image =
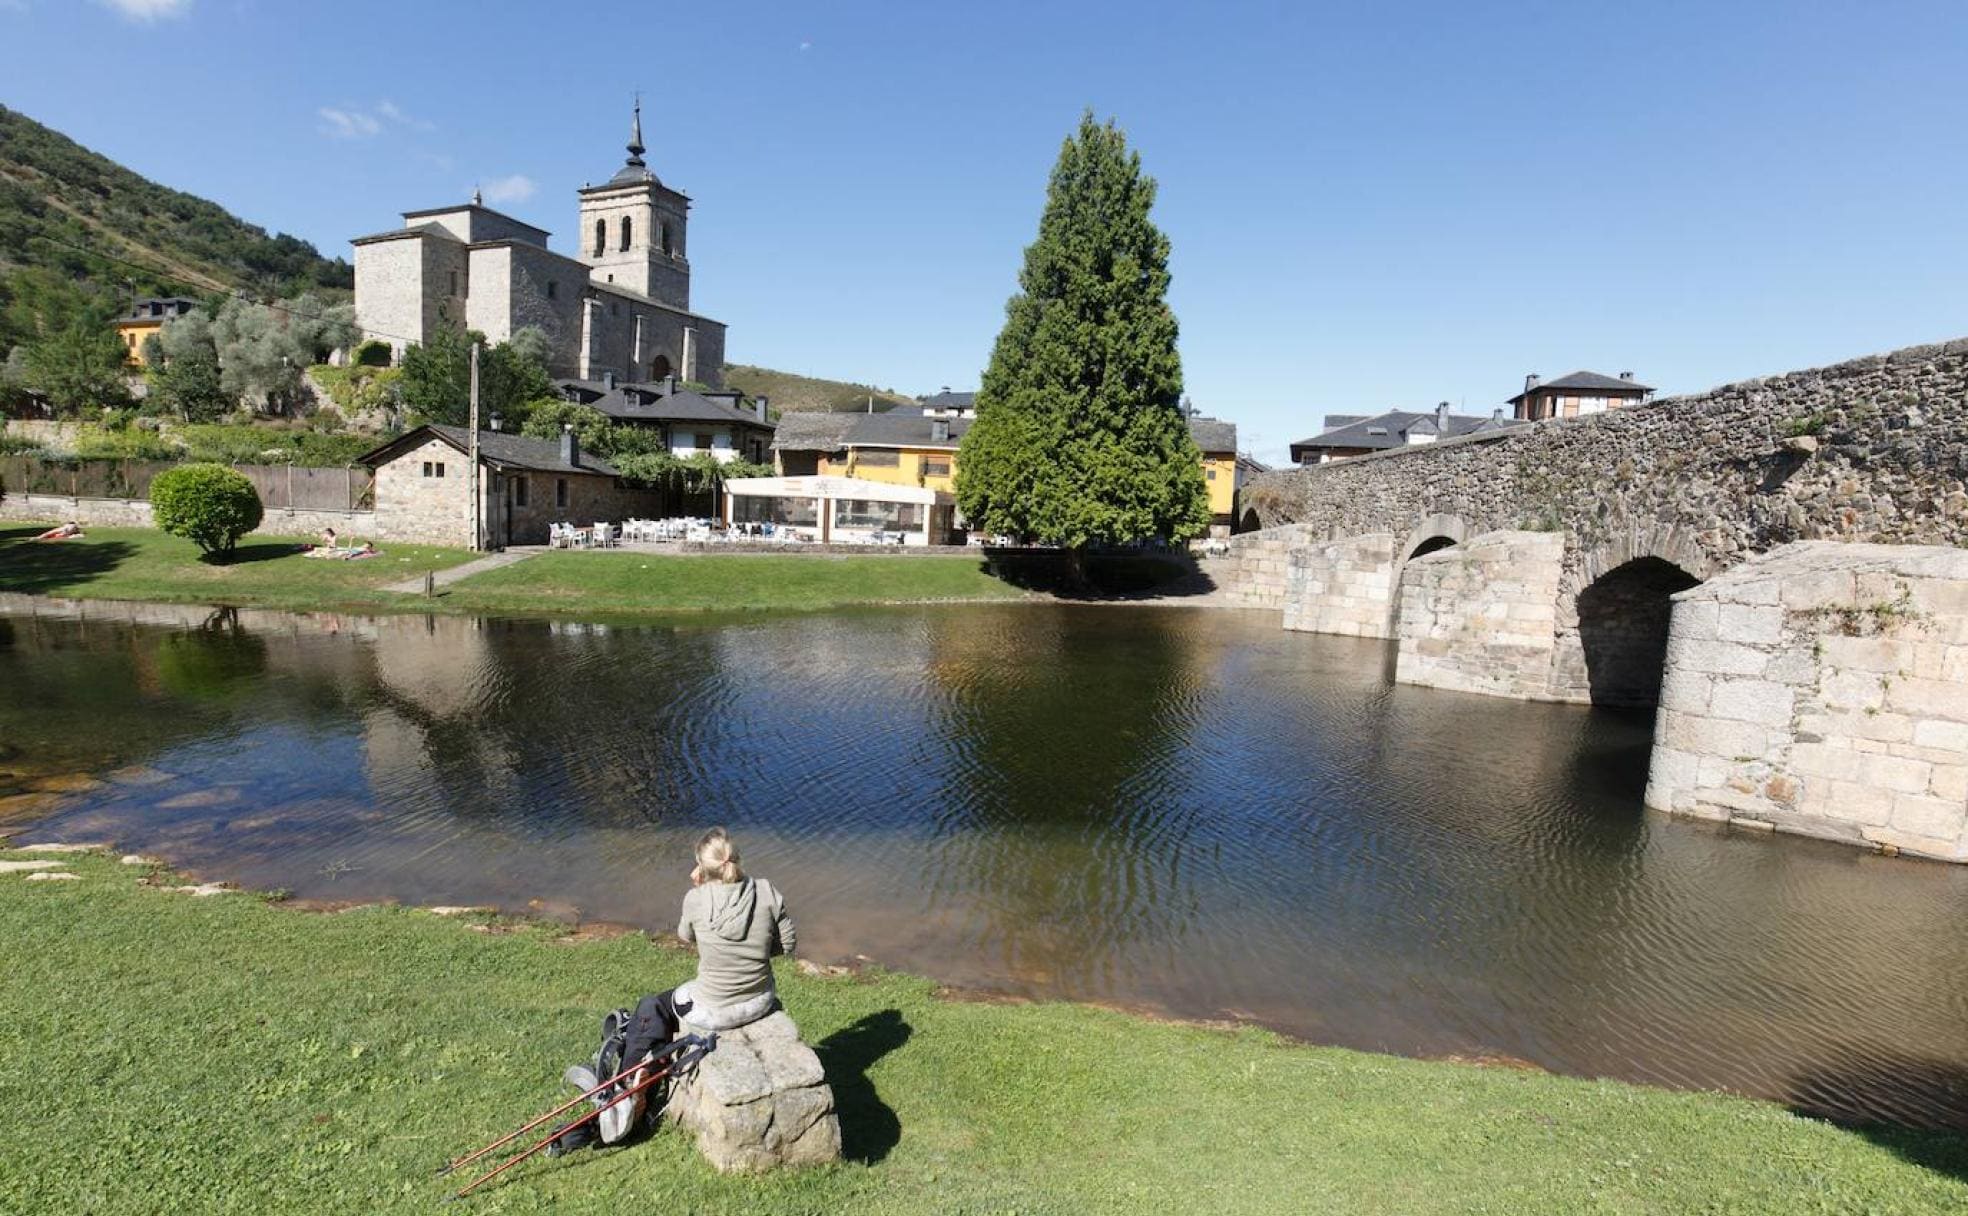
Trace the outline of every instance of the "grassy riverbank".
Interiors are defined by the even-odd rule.
[[[304,611],[439,612],[627,617],[713,610],[811,610],[870,603],[1017,598],[1027,593],[984,572],[978,559],[966,556],[659,556],[628,551],[549,553],[454,583],[434,599],[385,591],[384,586],[472,560],[465,550],[390,543],[378,558],[352,562],[315,560],[300,556],[297,540],[254,537],[243,540],[233,562],[215,565],[200,561],[195,545],[148,528],[91,528],[84,539],[42,545],[31,541],[43,525],[0,523],[0,590],[59,597],[207,603]]]
[[[785,998],[838,1090],[849,1164],[772,1178],[719,1177],[670,1131],[634,1148],[529,1165],[473,1205],[483,1211],[1256,1213],[1958,1211],[1968,1202],[1968,1152],[1953,1138],[1847,1132],[1756,1102],[1292,1045],[1267,1034],[1159,1024],[1079,1006],[975,1004],[940,999],[926,982],[897,976],[810,978],[785,969]],[[421,911],[370,908],[326,915],[276,906],[243,894],[198,899],[142,884],[142,869],[83,856],[66,860],[79,881],[32,882],[0,873],[0,951],[10,961],[0,993],[0,1133],[14,1149],[0,1173],[0,1211],[424,1211],[445,1192],[433,1164],[509,1128],[556,1097],[559,1069],[590,1051],[599,1011],[685,977],[689,958],[638,937],[570,943],[537,926],[493,934]]]

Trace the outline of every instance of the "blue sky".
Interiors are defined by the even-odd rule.
[[[1162,187],[1156,217],[1170,236],[1187,386],[1201,409],[1239,422],[1245,447],[1273,460],[1328,413],[1454,404],[1487,413],[1532,372],[1631,371],[1672,392],[1968,333],[1968,6],[1955,1],[1850,3],[1220,3],[768,4],[290,3],[279,0],[0,0],[0,100],[145,174],[345,256],[347,237],[392,226],[397,211],[462,201],[474,184],[570,249],[576,188],[621,164],[631,90],[642,88],[651,167],[693,197],[693,303],[730,324],[732,359],[919,391],[974,386],[994,338],[1060,142],[1085,106],[1118,118]]]

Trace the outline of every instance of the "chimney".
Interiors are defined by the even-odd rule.
[[[610,370],[603,373],[603,382],[606,390],[612,392],[616,386],[616,375],[614,371]]]
[[[1501,421],[1503,418],[1503,408],[1499,406],[1493,409],[1492,421]]]
[[[664,379],[664,396],[675,395],[677,389],[678,380],[675,374],[669,374]]]
[[[768,408],[769,400],[766,395],[759,395],[754,398],[754,407],[757,420],[762,423],[768,421]]]
[[[1535,373],[1525,375],[1524,388],[1524,392],[1529,392],[1537,388],[1540,382],[1540,376]]]
[[[1447,436],[1450,412],[1450,402],[1442,401],[1438,405],[1435,411],[1435,422],[1438,435]]]
[[[579,468],[580,445],[571,423],[564,423],[560,443],[560,454],[562,462],[571,468]]]
[[[949,422],[941,417],[932,421],[931,428],[931,436],[932,442],[944,443],[949,441],[950,433]]]
[[[1619,380],[1630,382],[1634,381],[1634,373],[1631,371],[1622,371],[1619,375]]]

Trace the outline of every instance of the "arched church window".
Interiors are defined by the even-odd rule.
[[[660,380],[670,375],[672,371],[672,365],[666,356],[659,354],[652,360],[650,369],[651,379]]]
[[[630,217],[624,216],[621,221],[620,230],[620,251],[626,251],[630,249],[632,240],[632,222]]]
[[[606,225],[603,219],[596,219],[593,254],[598,257],[605,252],[606,238]]]

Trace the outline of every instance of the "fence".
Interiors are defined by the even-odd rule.
[[[50,459],[33,456],[0,456],[0,486],[10,493],[63,495],[74,498],[147,499],[152,479],[159,473],[177,466],[177,462],[124,459]],[[231,466],[253,483],[267,509],[308,510],[367,510],[373,508],[373,473],[363,468],[322,468],[285,465],[238,464]]]

